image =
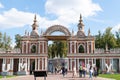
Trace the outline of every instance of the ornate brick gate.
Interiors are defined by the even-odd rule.
[[[48,60],[48,41],[51,40],[66,40],[68,45],[67,56],[68,60],[67,65],[68,63],[67,69],[68,67],[68,71],[73,71],[73,67],[76,67],[77,71],[79,70],[79,65],[81,65],[87,68],[87,70],[88,70],[90,66],[96,66],[103,72],[108,72],[116,70],[117,72],[120,71],[120,58],[120,54],[116,53],[112,54],[105,51],[96,51],[95,48],[95,40],[93,36],[91,36],[90,32],[90,28],[88,31],[88,35],[85,35],[84,30],[84,26],[81,14],[80,17],[80,19],[78,25],[77,24],[78,29],[76,34],[72,33],[65,27],[61,25],[55,25],[51,26],[44,32],[39,35],[38,31],[38,27],[36,17],[35,15],[33,26],[32,24],[32,30],[30,34],[26,31],[24,36],[22,36],[21,45],[21,50],[12,52],[12,51],[9,53],[4,52],[0,52],[0,73],[3,74],[11,75],[16,74],[32,74],[32,71],[35,70],[47,70]],[[50,35],[54,32],[56,32],[57,31],[61,32],[65,35]],[[106,69],[107,66],[107,71]],[[114,66],[113,64],[114,62]],[[117,65],[118,63],[119,65]],[[97,65],[98,64],[100,65]],[[118,67],[115,67],[116,66]]]

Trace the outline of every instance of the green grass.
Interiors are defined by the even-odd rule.
[[[118,80],[120,80],[120,74],[99,74],[99,77],[108,78]]]
[[[6,76],[6,78],[11,78],[16,76]],[[3,76],[0,76],[0,78],[3,78]]]

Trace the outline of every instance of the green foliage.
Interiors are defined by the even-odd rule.
[[[110,78],[111,79],[120,80],[120,74],[100,74],[99,77]]]
[[[111,32],[112,28],[110,27],[108,27],[102,35],[100,31],[99,30],[98,35],[96,35],[95,43],[95,47],[98,48],[104,48],[105,50],[106,43],[108,45],[108,49],[113,48],[115,48],[117,46],[116,41],[116,39],[113,33]]]
[[[119,47],[120,49],[120,28],[116,33],[116,39],[117,47]]]
[[[15,48],[21,48],[21,43],[20,45],[21,37],[19,34],[16,34],[15,37],[15,44],[16,42]]]
[[[7,50],[11,49],[11,40],[10,36],[6,35],[6,33],[2,34],[1,32],[0,35],[0,48],[3,48]]]
[[[52,45],[51,43],[48,48],[48,51],[49,55],[48,53],[49,58],[52,57],[50,58],[59,57],[66,57],[67,55],[67,45],[66,41],[54,41]]]

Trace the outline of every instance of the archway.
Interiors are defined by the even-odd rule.
[[[83,45],[80,45],[79,48],[79,53],[84,53],[84,49]]]
[[[36,49],[37,49],[35,45],[32,45],[31,48],[31,53],[36,53]]]

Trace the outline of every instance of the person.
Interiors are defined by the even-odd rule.
[[[92,71],[92,66],[90,66],[89,71],[89,78],[92,79],[93,69]]]
[[[79,77],[82,77],[82,72],[83,68],[82,65],[80,65],[79,70]]]
[[[85,78],[86,75],[86,67],[83,67],[83,74]]]
[[[67,71],[68,71],[66,67],[65,70],[66,75],[67,75]]]
[[[57,74],[57,67],[55,67],[55,74]]]
[[[94,77],[97,77],[97,67],[94,67],[94,72],[93,70],[94,74]]]
[[[63,78],[65,75],[65,67],[63,65],[62,70]]]
[[[73,70],[73,74],[72,78],[76,77],[77,76],[76,67],[74,65]]]

